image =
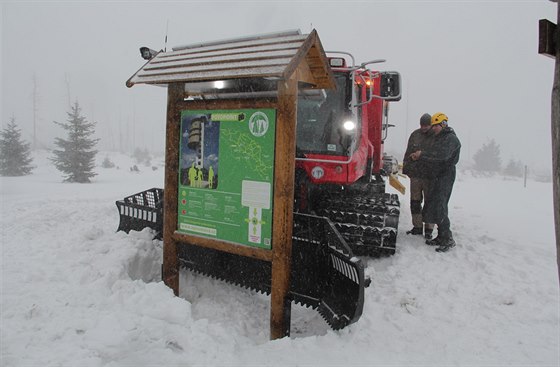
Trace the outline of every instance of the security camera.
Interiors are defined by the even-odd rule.
[[[154,57],[155,57],[158,52],[147,47],[141,47],[140,50],[141,57],[146,60],[150,60]]]

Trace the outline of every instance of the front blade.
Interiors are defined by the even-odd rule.
[[[296,303],[316,309],[333,329],[340,329],[359,319],[363,310],[364,292],[364,282],[363,267],[360,260],[353,256],[350,249],[328,219],[309,215],[294,214],[294,224],[292,250],[291,284],[289,294],[290,299]],[[265,261],[186,244],[181,242],[178,247],[180,262],[183,267],[242,287],[269,294],[271,290],[271,263]]]

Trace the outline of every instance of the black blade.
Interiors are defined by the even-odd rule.
[[[293,302],[316,309],[333,329],[340,329],[357,320],[361,315],[363,307],[363,294],[364,282],[363,267],[359,259],[353,256],[351,251],[329,221],[325,218],[307,215],[294,214],[291,281],[289,296]],[[181,265],[186,268],[242,287],[269,294],[271,281],[271,263],[264,261],[182,243],[179,246],[179,256]]]

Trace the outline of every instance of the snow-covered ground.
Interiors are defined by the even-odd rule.
[[[365,290],[364,313],[358,322],[338,332],[329,329],[317,312],[292,305],[292,337],[269,342],[270,297],[190,273],[181,274],[180,298],[175,296],[160,280],[161,244],[147,232],[115,233],[119,218],[114,201],[152,187],[163,187],[163,168],[155,160],[151,163],[159,169],[139,165],[140,173],[131,172],[132,159],[112,153],[110,157],[120,168],[104,169],[99,166],[93,184],[66,184],[49,162],[45,152],[35,153],[36,169],[31,176],[1,179],[2,266],[1,291],[1,366],[302,366],[402,366],[406,365],[517,366],[560,366],[559,290],[555,256],[551,184],[529,180],[525,189],[521,180],[507,180],[502,177],[476,178],[460,172],[450,204],[452,227],[459,246],[441,255],[418,238],[405,235],[410,226],[408,196],[401,196],[402,209],[397,254],[389,258],[364,260],[373,284]],[[97,155],[100,163],[105,153]]]

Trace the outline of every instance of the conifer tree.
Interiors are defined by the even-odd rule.
[[[3,176],[19,176],[28,175],[34,167],[31,165],[32,161],[30,154],[30,143],[26,142],[21,139],[21,130],[18,129],[14,117],[12,117],[6,128],[0,133],[0,174]]]
[[[491,173],[499,172],[501,168],[500,146],[496,143],[494,139],[492,139],[487,143],[483,144],[482,148],[477,151],[473,157],[475,163],[474,168],[479,171]]]
[[[504,169],[503,172],[504,175],[516,177],[522,177],[524,168],[523,164],[520,160],[516,161],[512,159],[510,159],[508,163]]]
[[[53,150],[54,156],[51,160],[59,171],[65,175],[64,181],[68,182],[89,183],[91,178],[97,174],[93,172],[94,166],[95,156],[98,152],[94,148],[99,139],[92,139],[91,137],[95,132],[95,122],[89,122],[81,114],[81,109],[77,101],[71,107],[71,111],[67,112],[68,116],[67,123],[53,122],[67,131],[68,135],[67,139],[55,138],[55,144],[60,150]]]

